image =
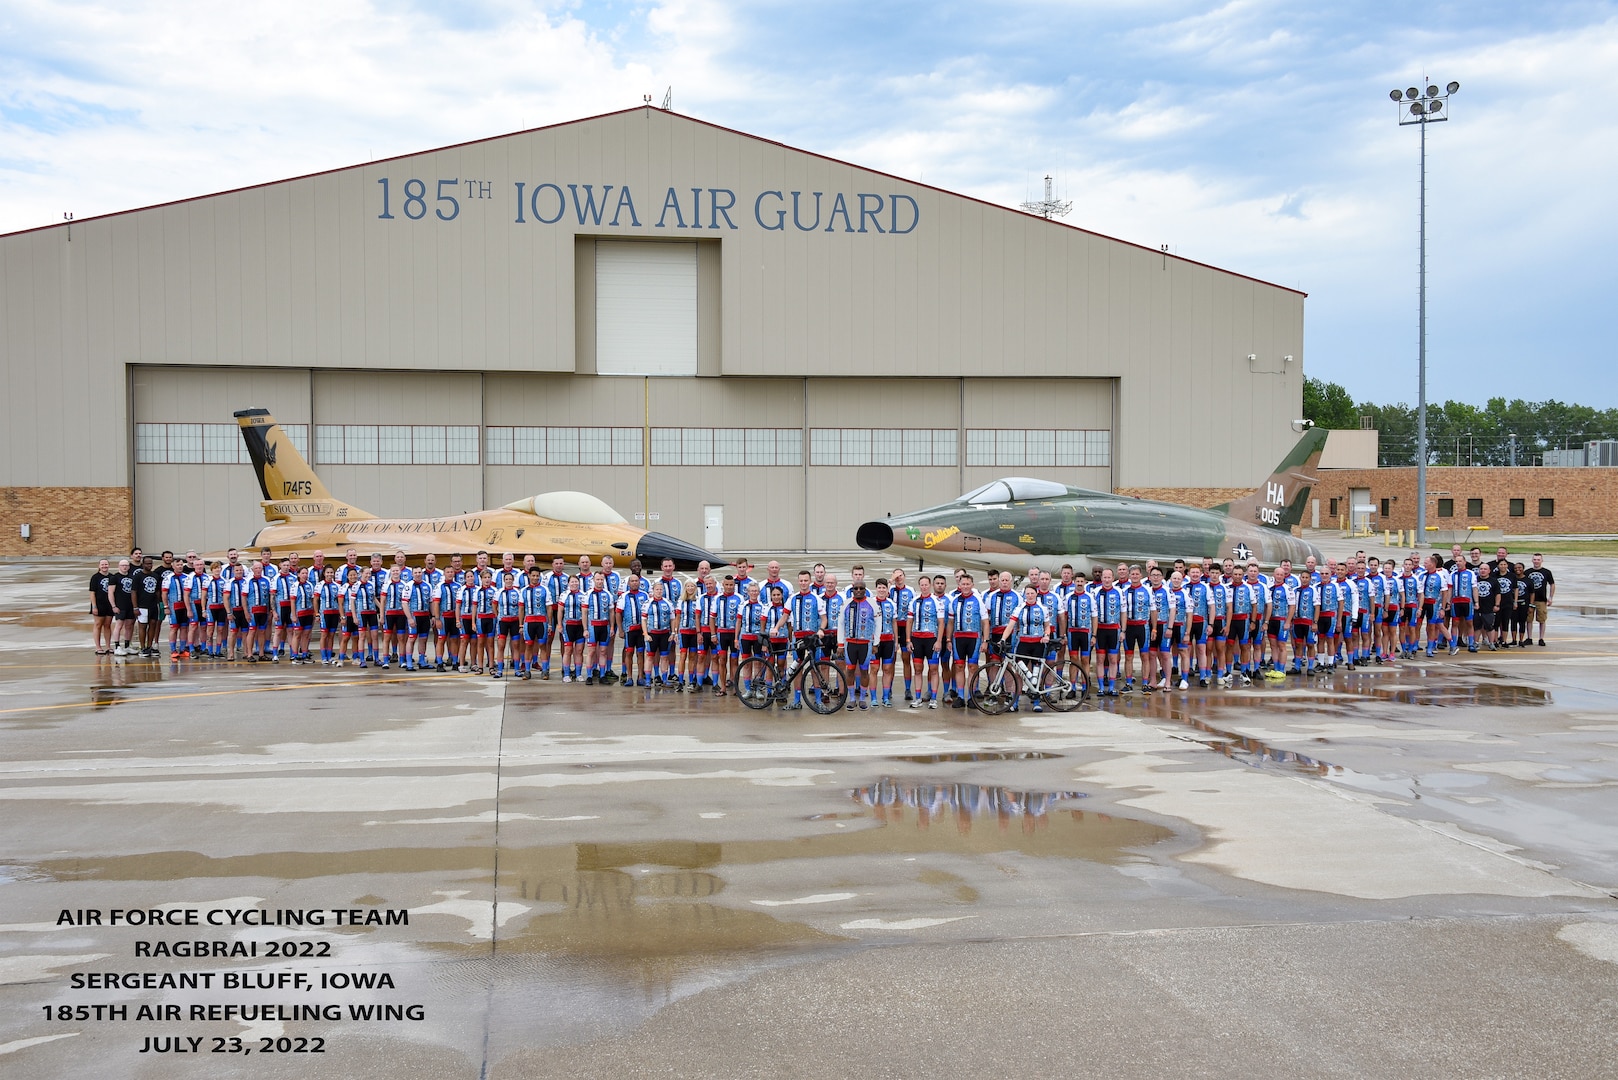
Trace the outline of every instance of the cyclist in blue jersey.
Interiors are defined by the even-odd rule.
[[[586,621],[588,617],[588,608],[580,577],[569,575],[566,579],[566,591],[561,594],[558,606],[558,627],[562,641],[563,682],[567,683],[582,678],[582,667],[586,645]]]
[[[327,566],[316,589],[315,602],[317,617],[322,633],[322,663],[329,666],[340,666],[340,639],[344,609],[344,588],[336,581],[336,567]]]
[[[867,596],[864,580],[856,580],[851,586],[841,614],[841,634],[850,693],[845,709],[869,709],[871,684],[870,671],[871,647],[876,636],[878,619],[876,608]]]
[[[1038,664],[1045,657],[1052,628],[1048,621],[1048,611],[1039,598],[1037,586],[1030,584],[1024,587],[1024,601],[1013,614],[1002,635],[1002,640],[1007,643],[1016,637],[1015,656],[1031,664]],[[1043,707],[1039,696],[1040,686],[1024,686],[1016,675],[1008,673],[1007,677],[1015,682],[1012,709],[1017,708],[1022,693],[1026,692],[1031,699],[1034,712],[1043,712]]]
[[[1125,599],[1125,621],[1123,651],[1123,693],[1133,692],[1135,657],[1141,654],[1141,671],[1144,684],[1151,671],[1148,649],[1151,618],[1151,589],[1144,581],[1140,566],[1134,565],[1128,568],[1127,582],[1123,587]]]
[[[607,589],[604,574],[599,571],[589,574],[590,588],[586,595],[588,610],[588,670],[584,681],[586,685],[593,685],[599,681],[605,684],[603,676],[611,664],[610,644],[615,598]]]
[[[912,699],[909,611],[916,593],[907,586],[905,572],[901,568],[895,570],[891,578],[889,595],[895,606],[897,617],[895,632],[896,662],[902,675],[905,702]]]
[[[680,650],[679,665],[675,681],[675,690],[683,692],[688,688],[694,692],[698,690],[704,653],[702,641],[705,600],[701,580],[686,586],[675,608]]]
[[[408,587],[407,605],[408,657],[407,669],[414,671],[426,670],[431,662],[428,655],[433,648],[433,610],[436,590],[425,569],[421,573],[414,573]]]
[[[949,607],[946,630],[954,681],[960,692],[952,702],[953,707],[964,708],[969,701],[975,686],[982,651],[981,642],[986,629],[987,613],[983,598],[974,592],[975,583],[972,574],[963,572],[959,579],[959,593]]]
[[[1469,652],[1474,653],[1478,651],[1474,634],[1474,615],[1478,592],[1477,588],[1478,574],[1466,561],[1459,561],[1451,574],[1449,599],[1453,630],[1449,645],[1449,654],[1455,655],[1464,641]]]
[[[920,708],[925,702],[929,708],[936,709],[939,690],[938,655],[935,650],[941,645],[940,636],[946,614],[944,598],[933,591],[934,582],[923,576],[918,581],[917,597],[912,604],[910,612],[912,656],[915,664],[914,681],[914,696],[909,707]],[[937,583],[938,594],[942,592],[942,578]]]
[[[622,683],[626,688],[650,686],[645,667],[646,641],[644,619],[645,606],[651,595],[639,574],[632,570],[626,580],[624,592],[617,600],[615,622],[617,631],[623,642],[623,667],[621,671]]]
[[[654,686],[672,688],[676,682],[670,652],[675,623],[675,608],[666,596],[663,579],[653,580],[643,614],[646,637],[646,654],[651,670],[648,676]]]
[[[754,656],[763,656],[767,655],[768,607],[759,597],[759,583],[751,580],[747,586],[746,599],[738,606],[737,629],[737,643],[740,657],[743,661]]]
[[[878,633],[875,649],[874,659],[880,666],[881,707],[891,708],[895,661],[897,654],[896,640],[898,621],[898,606],[892,598],[888,579],[880,577],[876,580],[873,605],[876,611]]]
[[[719,596],[714,608],[716,678],[718,696],[724,696],[734,689],[738,616],[742,601],[736,590],[734,575],[725,575]]]
[[[1092,679],[1091,658],[1095,624],[1094,594],[1086,587],[1076,586],[1068,590],[1063,606],[1058,635],[1065,639],[1068,661],[1077,665],[1084,671],[1087,681]],[[996,594],[990,594],[990,633],[996,633],[993,601]],[[998,632],[1003,633],[1003,624]]]

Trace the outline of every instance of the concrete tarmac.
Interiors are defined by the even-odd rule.
[[[1139,694],[1069,713],[987,715],[963,710],[747,711],[732,698],[448,674],[93,657],[83,590],[92,567],[73,560],[0,562],[0,1066],[30,1076],[527,1077],[577,1072],[708,1077],[1080,1072],[1120,1076],[1618,1076],[1618,605],[1618,560],[1561,558],[1548,646],[1409,662],[1243,689]]]

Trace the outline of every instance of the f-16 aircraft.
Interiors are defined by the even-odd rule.
[[[1053,481],[1012,477],[992,481],[949,503],[862,524],[857,530],[856,543],[865,550],[896,553],[941,565],[1017,571],[1034,565],[1054,573],[1066,562],[1082,574],[1094,567],[1154,558],[1165,566],[1175,558],[1256,559],[1268,569],[1285,557],[1300,565],[1309,554],[1324,562],[1317,547],[1291,535],[1290,529],[1301,522],[1328,431],[1314,429],[1307,431],[1264,485],[1245,497],[1207,510],[1070,487]]]
[[[330,554],[355,546],[365,553],[403,553],[407,556],[474,554],[482,549],[497,557],[506,552],[540,558],[612,555],[622,566],[635,556],[652,569],[669,557],[682,569],[693,569],[702,559],[717,567],[725,562],[696,546],[667,535],[635,528],[598,497],[577,491],[555,491],[526,498],[497,509],[439,518],[381,518],[334,499],[266,409],[249,409],[234,413],[265,497],[261,503],[267,524],[255,537],[252,545],[305,556],[318,549]]]

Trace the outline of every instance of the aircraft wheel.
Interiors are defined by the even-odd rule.
[[[988,715],[998,715],[1006,712],[1010,704],[1010,690],[1003,684],[996,687],[1003,664],[996,662],[985,666],[979,669],[973,696],[973,702],[978,710]],[[1014,676],[1007,674],[1007,682]]]
[[[747,708],[757,710],[766,709],[774,699],[775,670],[765,658],[754,656],[743,661],[738,671],[736,679],[736,694]]]
[[[830,714],[842,708],[847,701],[847,683],[843,672],[833,661],[821,660],[812,665],[805,672],[800,683],[805,702],[811,710],[819,714]]]

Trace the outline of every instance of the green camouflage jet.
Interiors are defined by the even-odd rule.
[[[1309,429],[1263,485],[1239,500],[1204,509],[1069,487],[1053,481],[1012,477],[992,481],[950,503],[862,524],[855,540],[865,550],[894,553],[951,567],[1019,570],[1033,565],[1054,573],[1065,563],[1086,575],[1092,567],[1155,559],[1166,567],[1173,559],[1232,558],[1241,564],[1254,557],[1267,569],[1287,557],[1300,567],[1309,555],[1324,563],[1320,549],[1290,533],[1302,520],[1328,431]]]

